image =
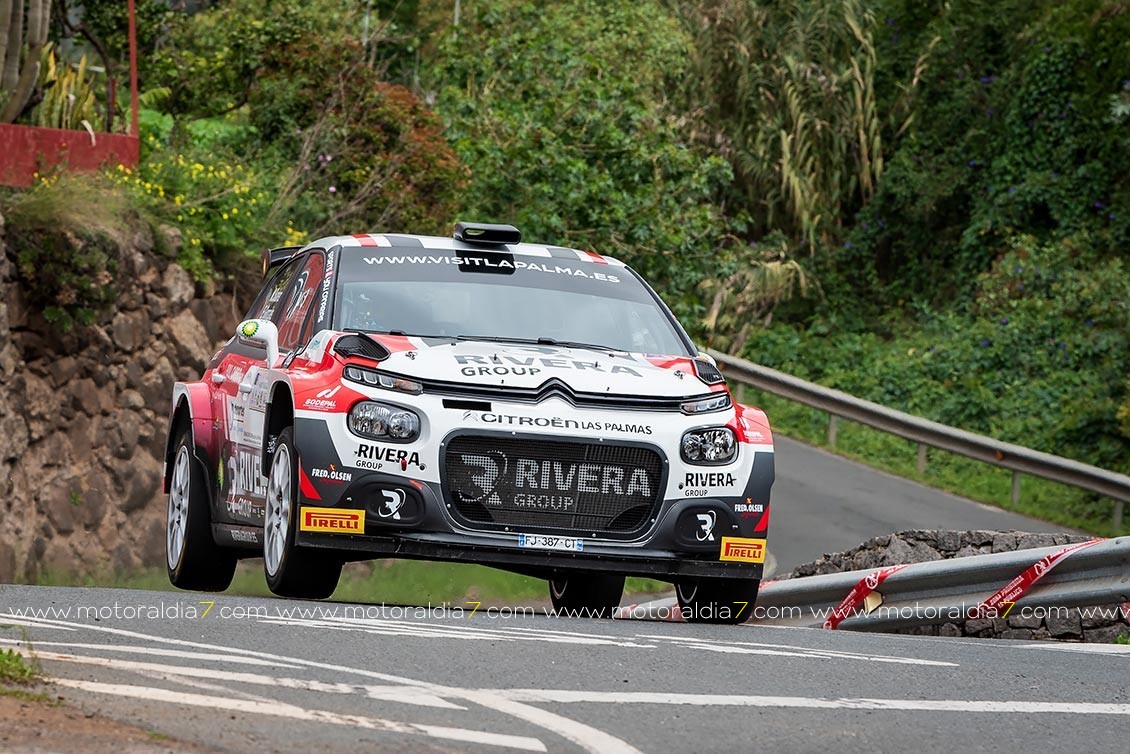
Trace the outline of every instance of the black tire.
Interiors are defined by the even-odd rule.
[[[735,625],[743,623],[750,617],[756,604],[760,583],[760,579],[722,578],[704,578],[676,582],[676,596],[684,618],[687,622]]]
[[[298,486],[298,458],[293,439],[293,428],[288,427],[279,434],[268,477],[266,508],[264,512],[264,572],[268,586],[273,593],[283,597],[303,599],[324,599],[330,597],[338,586],[343,562],[322,551],[298,548],[295,542],[299,516],[297,496]],[[274,556],[269,549],[279,547],[281,537],[281,552],[276,550]],[[281,516],[284,508],[287,512],[285,523]]]
[[[233,579],[237,563],[235,553],[216,544],[211,531],[211,518],[206,476],[195,457],[190,428],[184,427],[176,441],[170,478],[166,530],[166,563],[169,580],[177,588],[194,591],[218,592],[228,588]]]
[[[615,609],[619,606],[624,591],[625,577],[605,574],[581,572],[557,575],[549,579],[549,589],[552,603],[557,613],[575,617],[611,618]]]

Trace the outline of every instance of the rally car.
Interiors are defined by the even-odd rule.
[[[739,623],[755,603],[765,558],[774,454],[769,424],[761,410],[734,403],[718,367],[697,349],[663,302],[636,272],[608,255],[523,242],[513,226],[458,223],[452,238],[381,234],[332,237],[263,253],[265,285],[236,333],[212,358],[200,381],[175,383],[165,459],[168,575],[174,586],[216,592],[229,587],[238,558],[262,556],[269,589],[286,598],[324,598],[333,594],[346,561],[390,557],[485,564],[548,580],[551,600],[559,610],[608,616],[621,600],[626,575],[672,581],[687,620]]]

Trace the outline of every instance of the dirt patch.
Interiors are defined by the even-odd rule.
[[[0,686],[0,751],[15,754],[54,754],[58,752],[82,751],[86,754],[150,754],[213,751],[170,739],[146,730],[97,716],[89,716],[80,709],[48,702],[5,695],[5,693],[18,693]],[[34,693],[42,689],[30,688],[27,693]]]

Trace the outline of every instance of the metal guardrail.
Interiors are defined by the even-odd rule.
[[[1055,546],[913,564],[887,577],[878,588],[883,603],[867,614],[852,615],[839,624],[840,629],[882,631],[960,621],[943,619],[938,616],[964,615],[1036,562],[1063,549]],[[1102,541],[1066,557],[1040,579],[1025,595],[1016,601],[1014,608],[1065,608],[1108,605],[1130,601],[1130,536]],[[761,589],[757,600],[758,611],[780,611],[781,617],[773,616],[773,624],[819,627],[827,616],[858,583],[876,571],[870,569],[766,583]]]
[[[1130,500],[1130,476],[955,428],[902,412],[715,351],[709,351],[728,381],[770,393],[829,414],[829,444],[835,446],[836,417],[841,417],[918,443],[918,471],[924,473],[927,447],[932,447],[1012,470],[1012,498],[1014,503],[1020,499],[1020,473],[1044,478],[1112,498],[1115,502],[1111,523],[1117,532],[1122,527],[1124,503]]]

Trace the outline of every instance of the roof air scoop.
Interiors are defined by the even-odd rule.
[[[494,246],[521,243],[521,232],[515,226],[503,224],[484,224],[461,222],[456,222],[453,235],[455,239],[469,244]]]

